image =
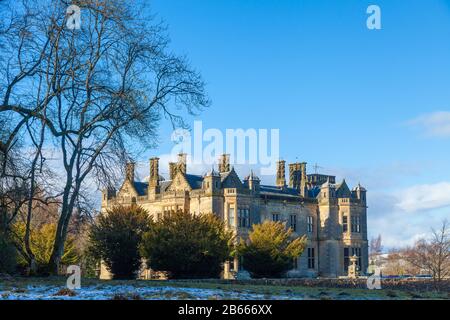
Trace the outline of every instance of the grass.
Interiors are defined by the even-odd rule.
[[[255,284],[243,284],[211,280],[195,281],[197,280],[185,281],[180,281],[172,280],[168,281],[148,280],[113,280],[109,281],[94,279],[82,279],[82,286],[94,286],[98,288],[109,286],[119,286],[123,285],[132,286],[137,288],[148,287],[159,287],[188,288],[220,290],[224,292],[223,298],[227,299],[227,294],[236,293],[245,293],[262,295],[266,299],[270,299],[275,296],[287,296],[299,299],[339,300],[354,299],[371,299],[386,300],[399,299],[403,300],[420,299],[449,299],[448,293],[444,292],[429,291],[425,292],[413,292],[405,290],[381,289],[383,290],[372,290],[356,288],[338,288],[307,286],[279,285]],[[64,287],[66,283],[66,278],[60,277],[51,277],[47,278],[15,278],[8,280],[2,280],[0,284],[0,294],[5,291],[25,292],[29,286],[47,286]],[[189,299],[195,298],[188,293],[182,291],[178,292],[172,292],[164,293],[160,298],[167,299]],[[207,299],[220,299],[220,297],[213,295]],[[140,299],[136,296],[134,297],[125,297],[128,299]],[[115,297],[118,299],[122,297]]]

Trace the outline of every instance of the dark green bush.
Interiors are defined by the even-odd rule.
[[[142,251],[143,255],[147,260],[148,267],[154,270],[168,272],[170,278],[215,278],[219,277],[222,270],[222,264],[231,256],[231,248],[233,236],[230,231],[226,231],[224,223],[214,215],[210,214],[197,216],[179,211],[171,214],[152,224],[149,231],[144,235],[142,247]]]
[[[103,261],[107,268],[112,274],[114,279],[135,279],[141,266],[142,259],[139,250],[139,246],[141,242],[143,234],[147,230],[151,220],[150,219],[147,211],[138,206],[125,207],[123,206],[117,206],[99,216],[96,222],[92,227],[89,234],[90,246],[90,250],[94,257]]]

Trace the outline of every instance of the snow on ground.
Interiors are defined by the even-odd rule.
[[[31,285],[25,288],[12,288],[8,290],[0,289],[0,300],[100,300],[123,299],[167,300],[207,300],[211,299],[218,300],[228,299],[249,300],[272,299],[288,300],[286,299],[302,299],[298,296],[277,296],[251,293],[242,291],[228,291],[217,289],[184,288],[166,287],[138,287],[122,285],[118,285],[112,286],[102,285],[82,287],[80,290],[74,290],[76,295],[72,296],[66,295],[57,295],[65,287],[57,286],[44,286],[46,285],[35,286]]]

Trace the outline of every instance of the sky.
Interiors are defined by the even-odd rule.
[[[213,105],[200,114],[186,119],[191,126],[195,120],[202,120],[204,129],[213,128],[224,131],[231,128],[280,129],[280,156],[288,162],[307,161],[309,173],[314,171],[313,165],[318,164],[320,172],[336,175],[339,180],[345,178],[351,187],[359,182],[368,189],[368,214],[369,238],[381,234],[386,248],[410,244],[416,239],[429,233],[431,227],[438,227],[442,219],[450,217],[450,0],[371,0],[324,1],[320,0],[151,0],[151,11],[167,23],[173,52],[187,56],[190,62],[203,76]],[[148,158],[152,155],[168,154],[173,147],[170,124],[162,124],[159,147],[141,155],[139,160],[141,177],[148,172]],[[366,8],[373,3],[381,8],[381,30],[368,30]],[[244,167],[237,171],[242,176],[248,173],[249,167]],[[274,177],[263,177],[263,183],[274,183]],[[207,168],[193,168],[198,173]]]

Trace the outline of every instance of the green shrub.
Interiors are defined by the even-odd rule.
[[[37,270],[38,274],[47,274],[48,270],[48,265],[52,251],[57,227],[56,223],[47,223],[38,228],[31,228],[30,241],[30,248],[34,255],[37,266]],[[73,236],[69,235],[65,243],[63,256],[61,261],[63,265],[71,265],[79,263],[79,256],[75,244],[75,240]],[[25,239],[26,224],[21,222],[15,224],[14,227],[16,233],[20,239]],[[28,266],[28,261],[21,255],[19,255],[18,262],[19,266],[23,267]],[[25,244],[21,243],[24,252],[25,250]]]
[[[141,256],[139,250],[139,246],[141,242],[143,233],[149,229],[150,219],[147,211],[138,206],[125,207],[123,206],[117,206],[107,211],[106,213],[99,216],[96,222],[91,228],[89,235],[90,246],[90,250],[95,257],[102,260],[107,268],[112,274],[114,279],[132,279],[136,277],[141,265]]]
[[[284,223],[278,222],[266,221],[261,224],[253,225],[253,228],[249,235],[249,239],[246,241],[241,240],[237,251],[239,255],[243,257],[243,267],[255,278],[278,278],[284,276],[287,271],[293,268],[293,260],[301,255],[305,248],[307,240],[305,236],[294,238],[292,236],[292,229],[287,229]]]
[[[169,272],[169,278],[214,278],[219,277],[222,270],[222,264],[230,257],[233,237],[233,233],[225,229],[225,224],[213,214],[203,215],[193,215],[179,211],[166,216],[156,222],[152,223],[149,231],[144,235],[142,249],[143,256],[147,259],[147,264],[150,269]]]

